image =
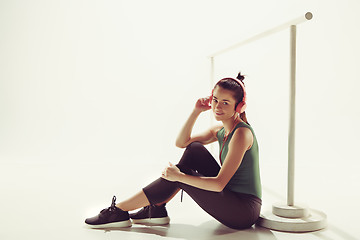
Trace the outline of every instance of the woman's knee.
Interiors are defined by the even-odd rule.
[[[203,144],[202,144],[199,142],[194,142],[190,143],[186,148],[186,151],[199,151],[206,150],[206,149]]]
[[[203,156],[205,152],[208,152],[206,148],[199,142],[191,142],[186,148],[184,152],[181,160],[179,161],[182,162],[186,162],[190,159],[199,158],[199,156]]]
[[[219,166],[214,158],[204,145],[199,142],[194,142],[189,144],[183,154],[183,155],[178,164],[178,166],[182,172],[189,174],[190,170],[196,171],[205,176],[216,176],[219,170]]]
[[[182,157],[177,165],[183,173],[190,174],[191,169],[194,167],[195,162],[198,158],[199,154],[199,152],[202,152],[203,145],[201,143],[197,142],[191,142],[186,148],[182,156]]]

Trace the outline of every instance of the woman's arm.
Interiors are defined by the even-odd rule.
[[[197,102],[194,109],[185,123],[185,124],[181,130],[176,140],[176,146],[181,148],[185,148],[186,147],[191,143],[197,141],[203,144],[208,144],[212,142],[216,141],[216,133],[214,132],[218,127],[212,128],[202,133],[195,136],[191,135],[194,125],[197,119],[202,112],[211,109],[211,107],[209,104],[209,98],[200,98]]]
[[[242,161],[243,157],[245,153],[252,145],[253,140],[253,136],[251,132],[248,128],[238,128],[235,132],[229,144],[229,151],[223,165],[221,169],[216,177],[201,177],[188,175],[181,172],[177,167],[172,164],[164,170],[162,177],[170,181],[178,181],[199,188],[206,190],[212,191],[221,192],[235,173]]]

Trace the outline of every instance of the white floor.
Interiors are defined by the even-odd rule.
[[[2,164],[0,171],[0,178],[1,182],[0,235],[0,240],[27,239],[90,239],[179,239],[198,240],[233,239],[261,240],[284,239],[324,239],[328,240],[359,239],[359,230],[357,229],[356,214],[357,209],[349,211],[360,200],[358,195],[350,202],[338,204],[335,199],[330,199],[322,204],[320,210],[324,210],[328,216],[328,226],[325,230],[309,233],[296,234],[273,231],[259,227],[255,227],[242,231],[236,231],[223,226],[205,213],[186,194],[181,204],[180,196],[176,196],[173,201],[168,204],[168,211],[171,218],[171,225],[162,227],[150,227],[139,225],[134,225],[130,228],[108,231],[87,229],[83,223],[84,219],[97,214],[101,209],[109,206],[113,195],[120,200],[139,190],[141,186],[149,183],[160,169],[160,164],[137,167],[135,163],[125,165],[105,163],[89,164],[47,164],[43,162],[27,164],[22,162]],[[263,193],[264,197],[264,210],[270,209],[271,203],[284,200],[278,194],[273,192],[265,184]],[[144,177],[133,178],[135,174]],[[347,218],[342,214],[347,210]],[[345,209],[336,209],[341,205]]]

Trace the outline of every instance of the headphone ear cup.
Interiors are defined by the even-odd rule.
[[[208,105],[211,107],[213,96],[211,95],[210,94],[209,99]]]
[[[240,114],[244,112],[246,108],[247,105],[245,101],[243,101],[239,103],[236,108],[236,112],[240,113]]]
[[[209,105],[211,106],[212,101],[213,99],[213,95],[214,89],[213,89],[209,98]]]

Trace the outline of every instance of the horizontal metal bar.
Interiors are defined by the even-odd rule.
[[[313,15],[311,12],[307,12],[304,16],[299,17],[295,19],[285,23],[279,26],[266,31],[255,35],[238,43],[237,43],[226,48],[218,51],[208,56],[211,57],[209,58],[217,56],[241,46],[252,42],[270,35],[274,33],[278,32],[291,26],[292,25],[296,25],[306,21],[312,19]]]

